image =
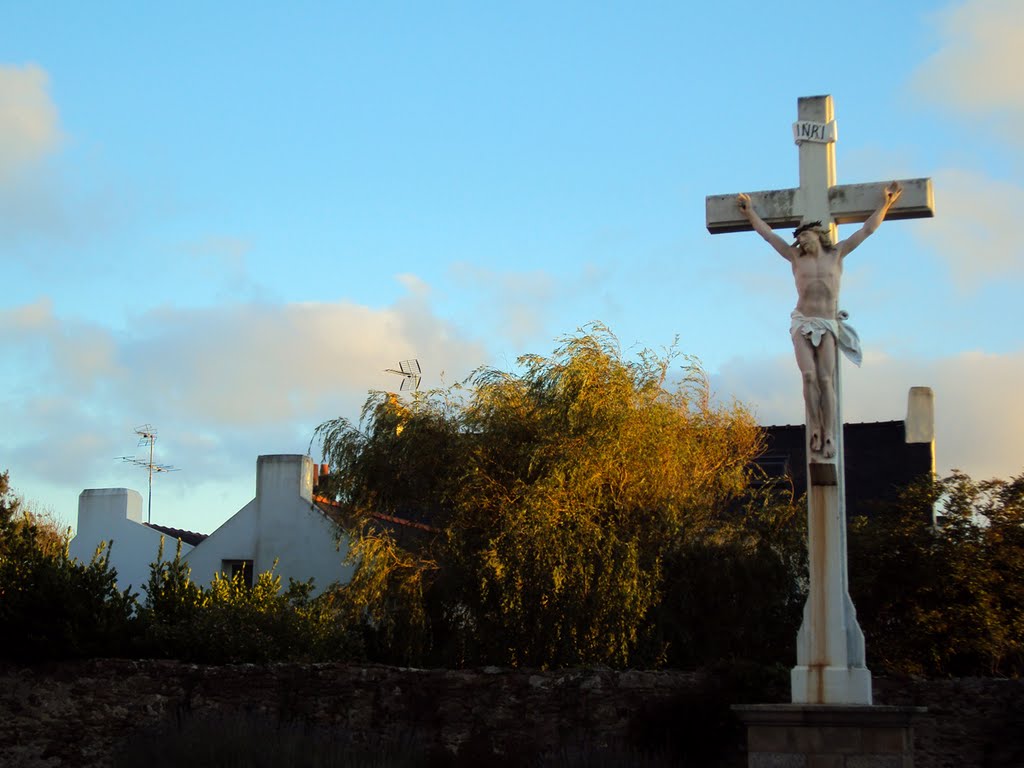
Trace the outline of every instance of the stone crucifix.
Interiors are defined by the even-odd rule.
[[[706,226],[712,234],[755,230],[791,264],[799,299],[791,316],[790,331],[803,381],[807,429],[809,592],[797,641],[797,665],[790,674],[793,703],[850,705],[871,704],[871,676],[865,665],[864,640],[848,590],[846,551],[845,492],[839,353],[840,349],[860,364],[859,340],[846,323],[838,302],[843,259],[885,220],[934,216],[931,179],[920,179],[837,186],[835,163],[836,126],[831,95],[798,98],[798,120],[792,128],[799,151],[799,188],[710,196],[706,200]],[[864,223],[852,236],[837,244],[837,224]],[[792,246],[771,230],[796,226]]]

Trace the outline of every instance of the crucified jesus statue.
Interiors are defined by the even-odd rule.
[[[885,188],[880,206],[854,234],[836,245],[832,245],[828,228],[819,221],[804,223],[794,231],[795,242],[791,245],[773,231],[756,212],[747,194],[738,194],[737,205],[754,230],[791,264],[798,295],[797,306],[791,314],[791,334],[798,366],[802,376],[811,452],[830,460],[836,454],[836,393],[834,381],[837,345],[857,366],[861,360],[860,343],[855,331],[846,324],[847,313],[838,310],[839,290],[844,258],[857,247],[880,226],[890,208],[902,193],[901,185],[894,181]]]

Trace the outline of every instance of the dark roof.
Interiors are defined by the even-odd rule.
[[[906,443],[904,421],[881,422],[849,423],[844,425],[844,437],[847,516],[870,515],[876,504],[895,500],[901,488],[931,473],[933,468],[932,445],[928,443]],[[769,477],[789,479],[797,497],[807,490],[805,425],[764,426],[766,433],[766,448],[756,461]]]
[[[191,531],[149,523],[142,523],[147,527],[151,528],[167,535],[175,539],[179,539],[184,543],[193,546],[197,545],[208,537],[208,535]]]

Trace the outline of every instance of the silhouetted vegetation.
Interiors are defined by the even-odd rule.
[[[976,482],[960,472],[943,479],[925,480],[906,489],[897,503],[879,507],[870,519],[854,520],[849,537],[850,582],[852,595],[867,639],[868,666],[875,671],[936,676],[1020,676],[1024,669],[1024,477]],[[928,524],[934,510],[937,514],[938,526]]]
[[[627,361],[610,331],[596,327],[566,339],[550,357],[526,356],[516,374],[482,369],[465,384],[414,395],[407,403],[388,393],[371,393],[358,424],[339,419],[322,424],[316,433],[334,470],[330,490],[347,514],[355,578],[314,598],[311,583],[283,584],[275,573],[259,574],[253,587],[222,576],[199,588],[181,557],[157,558],[141,596],[119,591],[104,546],[88,564],[69,559],[66,536],[26,510],[0,474],[0,658],[26,661],[124,655],[208,662],[363,660],[428,667],[519,666],[706,667],[721,664],[791,665],[805,587],[804,506],[769,486],[752,482],[752,459],[761,447],[761,432],[741,405],[715,406],[700,366],[672,350]],[[1024,476],[978,483],[960,474],[920,482],[866,519],[853,520],[849,536],[850,582],[873,671],[929,675],[1020,675],[1024,667]],[[376,514],[429,522],[435,531],[386,527]],[[940,526],[929,524],[933,509],[939,512]]]
[[[101,547],[89,564],[78,563],[67,556],[67,535],[25,509],[21,501],[10,489],[7,471],[0,475],[0,628],[0,658],[31,661],[53,658],[75,658],[121,654],[128,642],[135,601],[133,595],[116,590],[116,575],[108,566],[108,551]]]

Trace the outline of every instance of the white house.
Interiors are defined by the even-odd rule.
[[[132,591],[140,593],[149,576],[149,566],[156,558],[161,538],[166,538],[165,555],[173,557],[177,542],[160,531],[142,523],[142,497],[137,491],[124,488],[86,489],[80,494],[77,531],[69,546],[69,555],[83,563],[89,562],[100,545],[112,542],[109,553],[109,563],[117,572],[119,589],[131,587]],[[182,551],[186,556],[193,548],[192,544],[183,540]]]
[[[208,536],[142,523],[142,498],[136,491],[121,488],[84,490],[80,496],[77,534],[71,543],[70,555],[87,562],[100,543],[112,540],[111,563],[117,570],[119,587],[139,591],[149,578],[149,564],[156,559],[160,538],[164,538],[164,558],[173,558],[178,538],[182,539],[183,558],[191,566],[193,582],[206,586],[219,571],[232,575],[242,569],[248,582],[256,574],[273,568],[286,585],[289,577],[301,582],[313,577],[316,594],[333,582],[345,583],[351,578],[353,567],[343,565],[347,552],[347,538],[327,514],[328,508],[314,501],[313,490],[316,466],[307,455],[267,455],[257,458],[256,497]]]
[[[247,577],[271,569],[277,560],[276,572],[286,584],[289,577],[302,581],[313,577],[318,591],[335,581],[345,583],[351,578],[353,568],[342,566],[347,553],[347,542],[340,529],[313,500],[313,490],[315,465],[309,457],[298,455],[264,455],[257,459],[256,497],[188,553],[185,559],[190,564],[194,581],[207,586],[217,572],[233,573],[245,566]]]

